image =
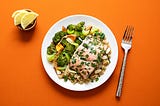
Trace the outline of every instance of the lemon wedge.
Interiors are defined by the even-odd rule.
[[[29,25],[32,23],[33,23],[33,21],[37,18],[38,14],[34,12],[27,12],[29,13],[25,13],[21,18],[21,22],[20,22],[23,29],[24,29]]]
[[[14,25],[18,25],[21,24],[21,18],[27,13],[29,12],[26,11],[20,11],[22,12],[17,13],[19,12],[15,13],[16,15],[14,17]]]
[[[12,14],[12,18],[13,18],[18,14],[21,12],[26,12],[26,10],[17,10]]]

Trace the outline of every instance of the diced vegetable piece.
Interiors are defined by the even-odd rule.
[[[59,43],[59,44],[56,45],[56,50],[59,51],[63,50],[64,49],[63,45]]]

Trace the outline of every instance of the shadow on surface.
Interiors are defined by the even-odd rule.
[[[111,77],[113,77],[113,73],[112,75],[105,83],[98,87],[94,89],[86,91],[72,91],[64,88],[60,86],[53,81],[52,82],[52,78],[51,80],[45,71],[43,72],[46,74],[46,78],[52,87],[54,87],[56,91],[62,94],[63,95],[67,96],[71,98],[84,98],[93,96],[98,94],[104,91],[104,90],[108,90],[106,89],[110,87],[107,86],[109,86],[112,81],[113,83],[113,79],[115,79]]]
[[[23,42],[27,42],[31,40],[32,39],[35,32],[35,29],[36,25],[33,29],[26,31],[21,30],[17,28],[14,28],[11,33],[19,36],[16,37],[16,39],[17,39]]]

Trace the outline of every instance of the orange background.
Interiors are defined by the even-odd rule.
[[[57,106],[55,105],[64,106],[108,106],[160,106],[160,62],[159,64],[160,56],[160,18],[160,4],[159,0],[56,0],[58,1],[50,0],[2,0],[0,8],[0,78],[0,106]],[[51,80],[46,73],[43,67],[40,54],[42,41],[49,28],[56,22],[62,18],[74,14],[87,14],[98,18],[108,25],[113,32],[117,40],[119,51],[118,62],[114,73],[106,83],[94,90],[83,92],[73,92],[60,87]],[[124,53],[120,45],[124,30],[127,24],[135,26],[135,29],[132,48],[129,54],[126,69],[123,91],[120,100],[115,99],[115,93],[118,81],[121,64]],[[35,30],[27,32],[19,31],[14,25],[11,16],[14,11],[19,9],[23,9],[27,8],[31,9],[39,14],[38,21]]]

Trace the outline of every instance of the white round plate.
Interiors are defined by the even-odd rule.
[[[91,16],[85,15],[73,15],[64,18],[54,24],[49,30],[45,36],[42,45],[41,52],[42,62],[44,66],[45,70],[51,79],[56,83],[62,87],[63,87],[70,90],[77,91],[83,91],[90,90],[97,87],[101,85],[106,81],[107,81],[113,72],[116,66],[118,58],[118,48],[117,43],[115,37],[112,32],[103,22],[98,19]],[[53,67],[53,65],[48,62],[46,56],[47,52],[47,48],[50,44],[55,33],[61,30],[62,26],[66,26],[65,27],[70,24],[76,24],[80,22],[83,21],[85,22],[85,25],[90,25],[95,26],[102,30],[102,31],[106,36],[109,42],[111,49],[112,53],[111,54],[111,62],[107,67],[106,71],[105,72],[99,79],[97,82],[91,82],[87,84],[73,84],[69,81],[65,82],[64,81],[63,79],[59,79]]]

